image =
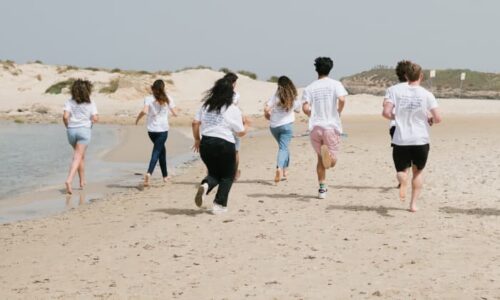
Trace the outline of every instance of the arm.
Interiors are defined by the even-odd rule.
[[[338,98],[338,108],[337,108],[339,116],[340,116],[344,108],[345,104],[345,96],[342,96]]]
[[[144,107],[139,113],[136,118],[135,125],[137,125],[140,120],[143,116],[147,115],[149,107],[150,106],[146,105]]]
[[[264,115],[267,120],[270,120],[271,114],[271,112],[272,108],[268,105],[266,105],[264,109]]]
[[[192,125],[192,131],[194,140],[194,144],[192,148],[193,151],[195,152],[199,152],[200,144],[201,140],[200,133],[200,128],[201,122],[196,120],[193,120]]]
[[[242,137],[245,136],[248,131],[249,125],[250,127],[251,122],[250,118],[246,117],[243,117],[243,121],[244,129],[243,131],[239,132],[236,133],[238,137]]]
[[[435,124],[433,123],[437,124],[441,122],[442,122],[442,118],[438,109],[436,108],[434,108],[430,110],[431,114],[431,118],[430,123]]]
[[[94,114],[93,116],[92,114],[91,120],[93,124],[96,123],[98,123],[99,119],[99,118],[98,114]]]
[[[309,103],[308,102],[304,102],[303,106],[302,104],[302,109],[305,114],[309,117],[311,116],[311,108]]]
[[[169,106],[169,109],[171,113],[174,117],[177,117],[179,113],[179,109],[176,106],[172,107]]]
[[[394,104],[390,102],[386,101],[383,104],[383,109],[382,116],[387,119],[392,120],[394,120],[394,116],[393,112]]]
[[[63,122],[66,128],[68,128],[68,126],[70,114],[68,111],[64,111],[63,116]]]

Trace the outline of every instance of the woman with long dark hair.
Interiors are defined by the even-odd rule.
[[[177,112],[175,104],[171,96],[168,95],[165,90],[165,84],[163,80],[156,80],[151,87],[152,95],[145,98],[143,108],[138,115],[136,119],[136,125],[143,116],[147,115],[147,128],[149,137],[153,144],[153,148],[149,165],[147,172],[144,177],[144,186],[149,186],[150,179],[156,165],[159,161],[164,183],[169,180],[166,159],[166,149],[165,144],[168,138],[169,122],[168,118],[170,112],[173,116],[177,116]]]
[[[298,93],[292,81],[287,76],[282,76],[277,80],[278,87],[276,92],[269,100],[266,104],[264,111],[265,116],[270,122],[270,130],[273,136],[277,141],[279,148],[277,156],[277,161],[274,181],[277,185],[282,178],[286,180],[290,159],[289,144],[293,135],[293,123],[295,119],[295,115],[294,112],[299,112],[301,104],[297,97]]]
[[[72,98],[65,102],[63,120],[64,124],[67,129],[67,137],[70,144],[74,148],[74,153],[68,176],[65,182],[65,186],[67,194],[72,194],[72,180],[78,171],[80,182],[80,188],[84,187],[86,183],[84,171],[85,171],[85,152],[91,140],[91,131],[92,125],[98,121],[97,109],[95,103],[90,98],[92,90],[92,84],[86,80],[78,79],[71,85],[71,94]]]
[[[240,137],[244,136],[247,130],[248,122],[243,120],[241,112],[233,103],[234,90],[232,82],[225,78],[216,81],[215,85],[207,92],[203,100],[203,104],[196,115],[192,124],[194,143],[193,150],[200,153],[202,159],[208,170],[208,174],[202,181],[195,197],[195,204],[200,208],[206,195],[218,185],[218,189],[214,201],[212,211],[215,214],[227,212],[227,207],[228,197],[234,178],[236,169],[235,166],[236,161],[235,140],[234,133]]]

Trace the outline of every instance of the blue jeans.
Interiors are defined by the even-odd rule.
[[[168,176],[166,160],[166,151],[165,144],[167,140],[168,136],[168,131],[164,132],[148,132],[149,137],[154,144],[150,161],[147,173],[152,174],[157,163],[159,161],[160,166],[163,178]]]
[[[270,130],[273,136],[276,140],[279,146],[279,150],[277,156],[277,168],[283,169],[288,168],[290,160],[290,155],[288,147],[293,135],[293,123],[289,123],[284,125],[273,128],[271,126]]]

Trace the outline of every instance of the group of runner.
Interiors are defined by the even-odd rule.
[[[309,118],[309,134],[312,146],[317,156],[316,168],[318,181],[318,198],[323,199],[327,197],[326,170],[334,167],[337,163],[342,131],[341,115],[344,108],[347,92],[342,83],[329,77],[334,62],[328,57],[318,57],[313,64],[319,78],[305,88],[300,99],[294,83],[287,76],[281,76],[277,82],[277,90],[265,104],[264,115],[270,124],[270,130],[278,145],[278,149],[274,179],[275,184],[286,179],[290,161],[289,144],[293,136],[293,125],[296,113],[303,111]],[[207,174],[198,187],[195,197],[195,204],[200,207],[209,193],[218,186],[211,211],[215,214],[227,212],[228,197],[233,183],[240,176],[239,157],[240,138],[247,134],[251,120],[243,116],[238,106],[240,96],[235,91],[238,76],[233,73],[228,73],[217,81],[206,93],[201,106],[193,119],[192,128],[194,141],[193,150],[199,153],[207,169]],[[413,174],[411,179],[412,191],[409,211],[417,211],[416,202],[422,188],[422,172],[426,164],[429,150],[429,127],[441,121],[435,97],[420,85],[423,75],[421,67],[409,61],[400,61],[395,69],[400,83],[388,88],[383,103],[383,116],[391,121],[391,134],[394,164],[397,172],[400,199],[404,201],[409,180],[409,169]],[[71,89],[72,98],[66,102],[63,117],[69,141],[75,151],[66,183],[67,192],[72,193],[71,184],[75,175],[79,174],[81,187],[85,186],[84,167],[85,150],[90,141],[92,124],[98,121],[96,105],[90,99],[92,84],[85,80],[76,80]],[[147,114],[147,130],[153,146],[150,162],[144,178],[144,185],[148,186],[155,167],[159,162],[164,182],[169,181],[165,144],[168,137],[169,115],[177,116],[177,110],[174,100],[165,90],[165,83],[161,80],[156,80],[151,87],[152,95],[144,99],[144,106],[136,118],[136,124]]]

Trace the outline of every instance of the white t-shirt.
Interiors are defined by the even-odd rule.
[[[424,88],[420,86],[413,86],[406,84],[397,84],[391,88],[386,101],[392,103],[395,107],[395,116],[396,128],[392,143],[396,145],[424,145],[430,143],[429,134],[428,114],[430,110],[438,107],[438,104],[433,94],[428,91]]]
[[[169,130],[169,123],[168,118],[170,110],[176,108],[173,98],[169,95],[167,95],[170,103],[166,105],[160,105],[153,96],[149,96],[144,99],[144,105],[148,107],[147,124],[147,128],[149,132],[164,132]]]
[[[267,102],[267,106],[271,108],[270,127],[275,128],[287,124],[295,122],[295,112],[298,112],[301,106],[301,102],[299,99],[295,99],[292,107],[288,111],[280,105],[279,99],[275,93]]]
[[[228,107],[223,107],[219,114],[215,111],[208,112],[207,109],[202,106],[195,116],[195,120],[200,121],[201,123],[201,135],[220,138],[232,143],[235,143],[235,138],[233,133],[244,132],[244,128],[241,111],[233,104]]]
[[[86,127],[89,128],[92,126],[91,116],[99,114],[96,107],[95,102],[91,101],[90,103],[84,103],[78,104],[74,99],[70,99],[65,102],[64,111],[68,111],[70,115],[68,123],[68,128]]]
[[[342,133],[342,127],[340,117],[337,110],[337,102],[339,97],[346,96],[348,94],[343,85],[338,81],[327,77],[316,80],[304,89],[302,100],[310,104],[311,108],[311,115],[309,119],[309,130],[312,130],[316,126],[328,129],[335,129]]]
[[[393,91],[395,87],[402,85],[408,85],[408,83],[406,82],[401,82],[397,84],[390,87],[386,89],[386,91],[385,95],[384,100],[385,101],[391,97],[392,91]],[[394,126],[396,126],[396,124],[395,120],[390,120],[390,128]],[[393,109],[393,113],[395,113],[395,109]]]
[[[233,104],[238,105],[239,103],[240,97],[239,93],[235,92],[234,91],[233,98]]]

